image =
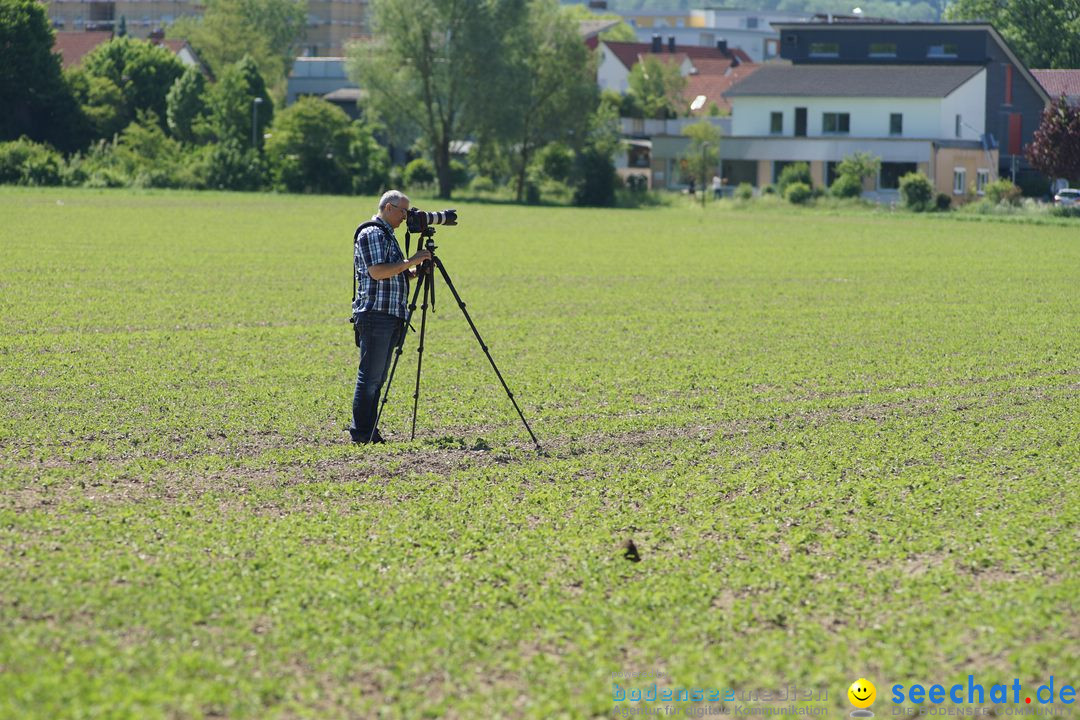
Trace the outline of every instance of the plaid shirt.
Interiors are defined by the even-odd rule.
[[[359,295],[353,301],[353,315],[368,312],[382,312],[404,319],[407,315],[408,273],[400,273],[388,279],[379,281],[372,279],[368,273],[368,267],[379,264],[404,262],[405,258],[391,227],[376,215],[373,219],[379,226],[363,229],[354,246],[354,268]]]

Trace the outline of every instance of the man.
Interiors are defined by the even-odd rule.
[[[421,249],[406,261],[393,231],[406,219],[410,200],[400,191],[392,190],[385,193],[379,201],[378,212],[372,219],[376,224],[361,231],[355,245],[354,262],[358,293],[353,303],[353,318],[360,358],[352,408],[353,418],[349,431],[354,443],[381,443],[385,441],[375,426],[380,392],[386,377],[392,351],[405,331],[407,312],[408,278],[416,275],[416,268],[431,257],[431,252]]]

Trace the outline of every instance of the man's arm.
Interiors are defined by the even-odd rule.
[[[404,262],[394,263],[384,263],[367,266],[367,271],[369,276],[376,281],[385,280],[395,276],[413,267],[418,266],[431,257],[431,253],[426,250],[419,250],[410,258]]]

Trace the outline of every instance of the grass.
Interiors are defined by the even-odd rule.
[[[439,252],[546,452],[537,454],[449,294],[441,285],[429,327],[416,441],[357,448],[344,442],[356,359],[347,318],[351,230],[371,213],[373,199],[9,188],[0,190],[0,627],[0,718],[611,717],[613,672],[661,671],[669,685],[735,688],[827,687],[830,713],[847,713],[846,686],[862,675],[877,683],[881,716],[893,683],[1012,682],[1078,681],[1078,459],[1080,455],[1080,246],[1074,227],[969,224],[908,215],[733,208],[731,204],[628,211],[459,204],[461,226],[438,229]],[[411,335],[383,428],[406,441],[415,356]],[[631,537],[642,561],[625,560],[621,544]],[[444,204],[414,197],[427,210]]]

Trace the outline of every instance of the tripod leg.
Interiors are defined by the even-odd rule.
[[[401,333],[401,337],[395,348],[395,356],[384,388],[383,397],[377,411],[375,421],[369,441],[373,438],[387,401],[398,363],[400,359],[412,316],[415,310],[417,299],[424,285],[422,277],[418,282],[412,297]]]
[[[499,380],[538,450],[542,450],[541,445],[529,425],[489,351],[466,308],[466,304],[461,298],[453,284],[441,260],[437,257],[433,257],[434,262],[466,319],[473,333],[495,372]]]
[[[427,309],[434,281],[433,274],[423,275],[424,295],[421,307],[422,313],[421,326],[417,352],[418,354],[415,387],[413,397],[414,401],[411,431],[411,439],[415,439],[415,432],[423,355],[426,329]]]

